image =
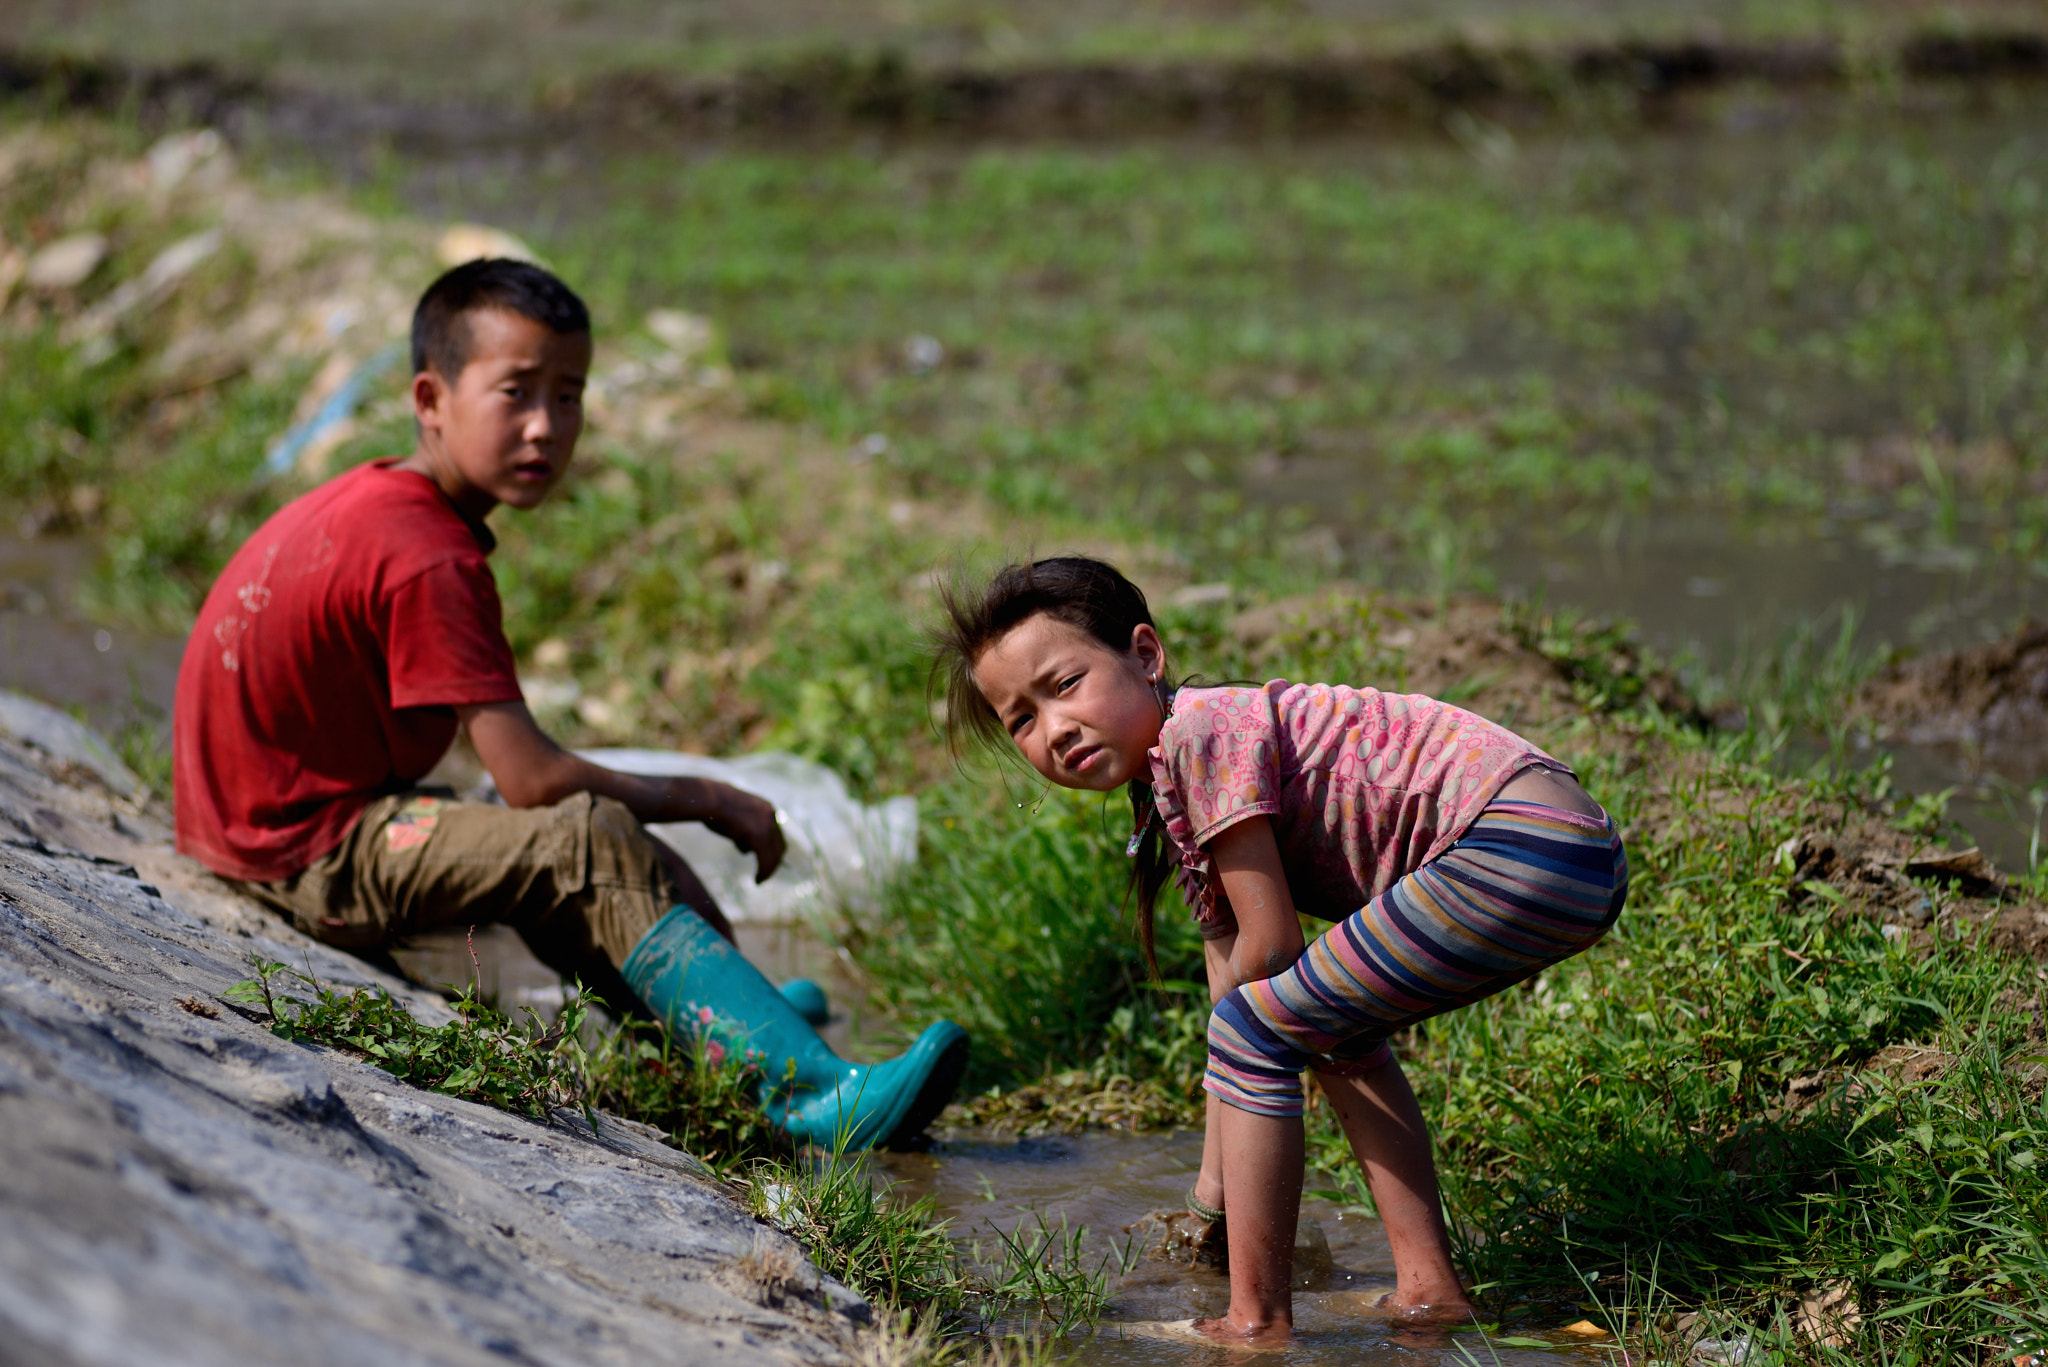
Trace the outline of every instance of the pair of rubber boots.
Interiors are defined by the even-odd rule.
[[[764,1074],[760,1097],[767,1115],[797,1142],[850,1151],[876,1146],[904,1147],[916,1138],[952,1098],[965,1067],[968,1043],[964,1029],[949,1021],[934,1022],[900,1057],[873,1065],[852,1064],[838,1057],[820,1038],[798,1003],[791,1001],[688,906],[677,906],[640,940],[622,968],[623,975],[641,1002],[674,1032],[704,1038],[708,1031],[733,1031],[728,1043],[757,1057]],[[819,1000],[800,1003],[815,1010],[824,1004]]]

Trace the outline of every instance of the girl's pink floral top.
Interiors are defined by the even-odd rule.
[[[1274,680],[1261,687],[1182,688],[1149,756],[1157,809],[1180,860],[1178,882],[1206,938],[1234,932],[1234,919],[1215,897],[1205,843],[1230,826],[1257,814],[1270,818],[1296,909],[1329,921],[1347,918],[1399,878],[1444,853],[1516,773],[1533,766],[1571,772],[1541,750],[1499,725],[1427,696]]]

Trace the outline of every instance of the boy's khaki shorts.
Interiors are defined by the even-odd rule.
[[[292,919],[301,932],[342,949],[379,949],[400,946],[412,935],[442,926],[501,923],[514,927],[542,962],[571,978],[620,968],[641,937],[682,898],[639,821],[618,801],[582,793],[545,808],[517,809],[408,792],[375,800],[340,844],[288,880],[238,883],[249,894]]]

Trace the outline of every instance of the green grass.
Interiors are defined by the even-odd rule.
[[[1839,120],[1812,115],[1793,137],[1730,136],[1703,149],[1684,138],[1590,136],[1539,141],[1497,166],[1434,147],[1021,149],[787,155],[716,151],[688,162],[629,157],[574,182],[601,187],[602,213],[549,228],[561,264],[622,324],[650,301],[684,302],[726,322],[734,355],[761,368],[764,409],[814,425],[847,443],[879,430],[913,485],[968,485],[1026,513],[1073,510],[1164,524],[1217,572],[1256,578],[1288,565],[1290,520],[1311,500],[1346,532],[1349,573],[1409,584],[1443,573],[1470,583],[1502,526],[1537,512],[1569,529],[1657,506],[1714,507],[1844,535],[1868,523],[1903,556],[1943,545],[2033,562],[2047,524],[2038,492],[2048,376],[2033,338],[2048,279],[2037,263],[2046,180],[2036,97],[2023,95],[2007,115],[1914,117],[1876,105]],[[903,363],[905,338],[934,336],[952,359],[928,374]],[[1262,495],[1278,474],[1283,508]]]

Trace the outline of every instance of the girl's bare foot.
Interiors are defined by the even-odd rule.
[[[1121,1327],[1129,1335],[1197,1346],[1223,1348],[1249,1354],[1259,1354],[1283,1351],[1291,1344],[1291,1333],[1282,1327],[1257,1335],[1248,1334],[1230,1325],[1227,1319],[1193,1320],[1128,1322]],[[1220,1332],[1215,1327],[1224,1326]]]
[[[1405,1323],[1436,1324],[1469,1322],[1476,1319],[1476,1310],[1462,1293],[1453,1297],[1447,1296],[1428,1302],[1404,1302],[1396,1300],[1397,1292],[1388,1292],[1374,1300],[1374,1306],[1389,1316]]]
[[[1344,1293],[1344,1299],[1354,1308],[1368,1314],[1410,1324],[1456,1324],[1476,1320],[1476,1311],[1460,1291],[1455,1297],[1448,1295],[1426,1302],[1400,1300],[1398,1289],[1381,1286],[1364,1288]]]
[[[1274,1350],[1286,1347],[1292,1339],[1291,1324],[1276,1322],[1254,1328],[1248,1328],[1237,1324],[1226,1317],[1191,1320],[1192,1327],[1210,1341],[1227,1346]]]

